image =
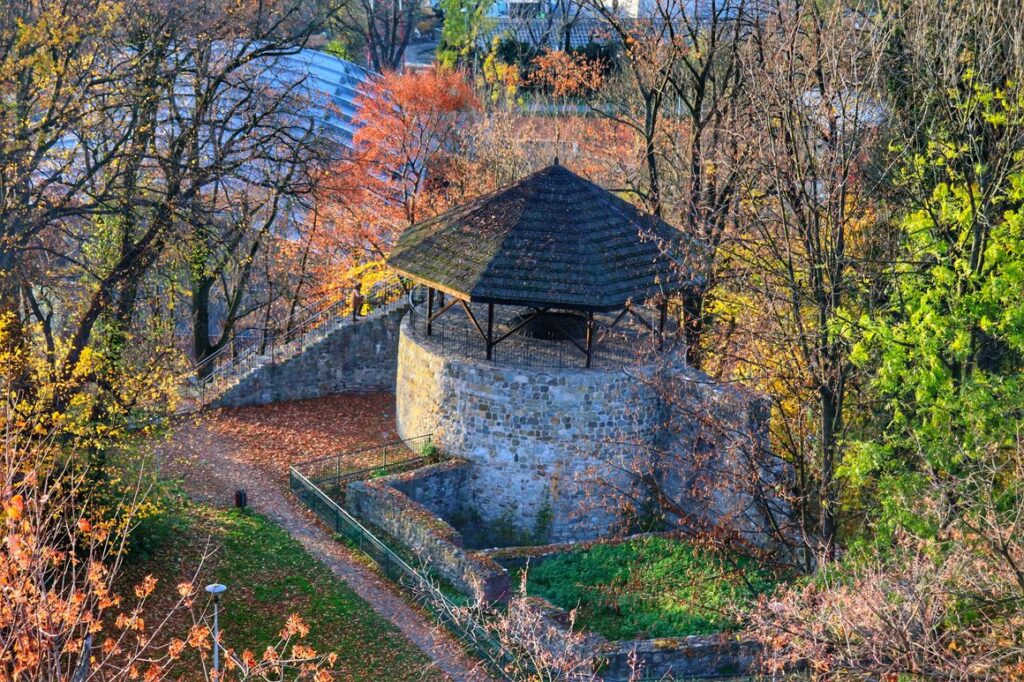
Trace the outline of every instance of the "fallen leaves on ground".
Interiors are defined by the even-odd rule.
[[[230,445],[240,459],[257,466],[276,476],[286,476],[288,467],[297,462],[373,446],[396,439],[394,395],[389,393],[345,394],[316,399],[229,409],[225,408],[202,414],[198,418],[208,434]],[[201,450],[187,435],[187,431],[179,430],[178,435],[169,445],[172,449]],[[365,455],[367,466],[374,464],[379,456],[375,451]],[[361,455],[355,455],[351,464],[359,464]]]

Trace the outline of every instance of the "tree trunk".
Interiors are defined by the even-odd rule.
[[[703,356],[701,349],[701,339],[705,326],[704,314],[703,310],[706,290],[702,289],[689,290],[685,292],[682,298],[684,318],[684,330],[686,347],[686,359],[689,366],[699,370],[702,366]]]
[[[210,340],[210,302],[213,279],[205,278],[198,282],[192,291],[191,300],[193,323],[193,352],[196,363],[200,366],[198,374],[198,379],[204,379],[212,373],[214,366],[201,364],[211,356],[214,350]]]
[[[17,274],[14,270],[15,256],[10,250],[2,250],[0,254],[0,356],[7,358],[0,366],[4,378],[8,384],[7,389],[18,397],[28,397],[32,387],[31,377],[27,360],[27,342],[25,336],[24,321],[21,314],[20,301],[20,285]]]
[[[649,95],[646,99],[645,108],[645,163],[647,168],[649,185],[649,193],[648,200],[651,211],[655,216],[661,217],[662,211],[660,189],[660,179],[656,147],[657,105],[652,101],[653,97]]]
[[[840,399],[836,391],[828,385],[822,385],[819,390],[820,412],[821,463],[820,480],[821,489],[819,494],[821,507],[820,526],[823,549],[823,557],[828,560],[834,558],[837,539],[837,518],[836,509],[838,501],[834,478],[838,451],[837,436],[841,429],[841,416]]]

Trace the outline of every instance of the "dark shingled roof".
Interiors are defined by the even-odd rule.
[[[674,271],[671,259],[664,254],[663,247],[679,248],[683,236],[665,222],[644,213],[612,193],[575,174],[556,163],[510,185],[406,229],[386,262],[398,273],[470,301],[599,311],[619,309],[628,301],[642,301],[658,293],[675,291],[686,285]]]

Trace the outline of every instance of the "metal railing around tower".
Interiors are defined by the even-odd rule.
[[[677,321],[671,318],[663,343],[659,341],[652,331],[643,327],[630,318],[612,327],[613,315],[598,316],[597,336],[590,368],[601,370],[615,369],[648,362],[654,354],[677,350],[682,346]],[[417,288],[409,295],[410,327],[417,337],[437,347],[446,355],[454,355],[475,360],[486,360],[486,343],[459,303],[434,319],[427,333],[427,312],[424,304],[425,296]],[[559,370],[586,368],[586,352],[568,340],[543,340],[513,333],[492,346],[490,363],[505,366]],[[657,314],[650,309],[637,307],[638,314],[648,316],[653,323]],[[508,306],[500,306],[503,319],[516,310]],[[484,306],[470,303],[477,306],[477,318],[482,319]],[[507,329],[503,324],[499,330],[503,335]]]

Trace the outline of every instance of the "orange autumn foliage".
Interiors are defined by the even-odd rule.
[[[587,94],[599,90],[604,80],[604,69],[605,65],[602,61],[590,58],[584,55],[557,50],[544,52],[533,60],[536,70],[531,77],[532,82],[545,88],[556,98],[571,97]]]
[[[158,580],[147,574],[131,590],[135,598],[123,599],[114,589],[120,570],[126,531],[95,525],[84,516],[82,474],[52,465],[61,459],[56,445],[15,430],[0,428],[0,630],[0,682],[72,679],[73,675],[102,680],[167,679],[173,670],[192,670],[195,678],[210,678],[211,650],[208,604],[197,581],[202,561],[189,581],[178,584],[175,593],[160,601]],[[227,647],[223,649],[224,670],[218,680],[265,680],[270,672],[279,677],[285,669],[293,679],[324,680],[335,656],[323,656],[301,642],[310,630],[298,617],[291,617],[269,649],[275,652],[272,665],[262,661],[249,664]],[[184,639],[174,636],[172,623],[183,618],[194,624]],[[124,503],[136,507],[140,502],[128,500]]]
[[[466,132],[480,105],[470,84],[457,72],[438,70],[429,72],[387,73],[362,90],[357,99],[356,131],[351,153],[330,171],[319,187],[316,213],[325,225],[318,235],[317,253],[324,255],[320,273],[324,289],[345,288],[342,282],[352,267],[383,258],[401,230],[413,223],[452,206],[451,186],[460,185],[463,166],[458,160],[465,148]]]
[[[359,94],[353,150],[321,179],[307,226],[314,293],[335,299],[347,296],[356,280],[366,283],[366,272],[376,273],[380,268],[362,269],[369,263],[380,263],[405,227],[435,215],[514,180],[553,161],[556,153],[564,165],[606,187],[626,190],[639,183],[642,147],[634,130],[606,118],[582,114],[560,117],[520,113],[484,112],[470,84],[458,73],[441,70],[422,73],[386,74]],[[601,78],[599,62],[591,60],[574,76],[572,67],[582,58],[555,52],[545,55],[541,71],[564,91],[598,86]]]
[[[584,114],[568,114],[556,117],[547,115],[517,112],[513,115],[492,113],[489,121],[478,126],[473,139],[474,158],[465,161],[470,168],[467,173],[472,179],[463,192],[466,198],[489,192],[553,163],[555,159],[575,172],[612,191],[628,188],[641,166],[642,147],[633,130],[607,118]],[[512,174],[503,171],[502,166],[514,167]],[[496,134],[496,128],[504,128],[500,134]]]

